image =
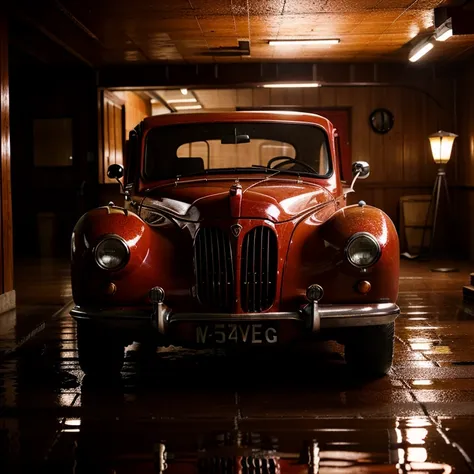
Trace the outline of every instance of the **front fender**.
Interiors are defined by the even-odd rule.
[[[384,212],[374,207],[356,205],[343,208],[336,212],[325,222],[318,222],[312,215],[303,221],[295,228],[291,241],[284,270],[281,305],[283,309],[302,303],[308,285],[315,283],[321,285],[325,292],[321,304],[354,304],[388,302],[396,302],[398,296],[399,280],[399,264],[400,260],[398,236],[394,224]],[[379,260],[365,272],[351,265],[345,257],[344,250],[348,239],[357,232],[369,232],[377,239],[381,248],[381,255]],[[357,292],[357,283],[363,280],[370,281],[371,291],[365,295]]]
[[[171,224],[159,228],[152,228],[137,215],[122,208],[106,206],[89,211],[80,218],[73,231],[71,249],[71,274],[73,297],[76,305],[99,307],[116,306],[141,306],[149,304],[148,293],[153,286],[166,286],[169,301],[188,295],[183,295],[183,288],[189,288],[190,276],[187,269],[193,269],[189,264],[193,255],[188,255],[186,250],[193,247],[183,241],[192,237]],[[130,257],[126,267],[112,272],[99,268],[95,261],[94,253],[96,245],[108,234],[115,234],[125,240],[130,250]],[[111,284],[115,285],[115,292],[111,292]]]

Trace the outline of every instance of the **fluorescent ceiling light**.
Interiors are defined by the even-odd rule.
[[[428,43],[425,43],[421,46],[415,48],[411,51],[409,59],[411,62],[415,62],[418,60],[430,51],[434,47],[433,43],[429,42],[426,42]]]
[[[181,99],[173,99],[167,100],[168,105],[169,104],[176,103],[193,103],[197,102],[197,99],[195,98],[185,98]]]
[[[445,41],[450,38],[453,34],[452,23],[451,19],[448,19],[436,29],[435,34],[435,39],[438,41]]]
[[[198,104],[199,105],[193,105],[175,106],[174,109],[177,110],[188,110],[201,109],[202,107],[202,106]]]
[[[274,46],[278,46],[305,45],[329,45],[336,44],[340,43],[340,39],[303,39],[299,40],[270,40],[269,45]]]
[[[321,87],[321,84],[316,82],[311,82],[309,83],[276,83],[264,84],[263,87],[266,88],[304,88]]]
[[[440,36],[436,36],[436,40],[439,41],[445,41],[451,37],[452,35],[453,37],[453,30],[451,29],[449,29],[444,32],[445,33],[440,34]]]
[[[180,90],[183,95],[187,95],[188,94],[188,90],[185,88],[184,88],[180,89]]]

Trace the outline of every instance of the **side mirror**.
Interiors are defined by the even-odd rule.
[[[118,180],[123,177],[124,173],[124,168],[119,164],[113,164],[108,167],[107,174],[108,178]]]
[[[352,173],[354,178],[365,179],[370,175],[370,165],[366,162],[362,161],[358,161],[353,163],[352,168]]]
[[[107,175],[109,179],[114,179],[119,183],[121,192],[125,196],[125,200],[128,201],[130,200],[130,191],[125,189],[124,186],[120,180],[124,175],[124,169],[122,165],[118,164],[114,164],[110,165],[107,171]]]
[[[353,179],[349,189],[348,188],[347,193],[354,192],[354,185],[358,178],[359,179],[366,179],[370,174],[370,165],[366,162],[362,161],[358,161],[353,163],[352,168]]]

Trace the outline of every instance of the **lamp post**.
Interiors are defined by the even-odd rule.
[[[440,196],[441,194],[441,188],[444,188],[449,209],[451,207],[445,169],[446,164],[449,162],[454,142],[457,135],[453,133],[442,131],[438,131],[428,137],[430,142],[431,149],[434,162],[439,165],[437,175],[433,189],[431,200],[429,206],[423,231],[420,249],[422,249],[425,235],[425,231],[431,216],[433,216],[433,223],[430,241],[430,247],[429,254],[432,255],[434,240],[438,218]],[[436,271],[453,271],[450,269],[436,269]]]

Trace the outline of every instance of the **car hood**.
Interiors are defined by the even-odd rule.
[[[216,219],[223,218],[256,219],[265,219],[275,222],[283,222],[294,218],[310,210],[317,209],[326,204],[334,201],[333,195],[321,185],[298,178],[277,177],[240,178],[236,176],[223,178],[208,178],[183,180],[172,184],[160,186],[149,192],[143,201],[142,206],[146,209],[160,211],[177,219],[190,220],[195,222],[208,218]]]

